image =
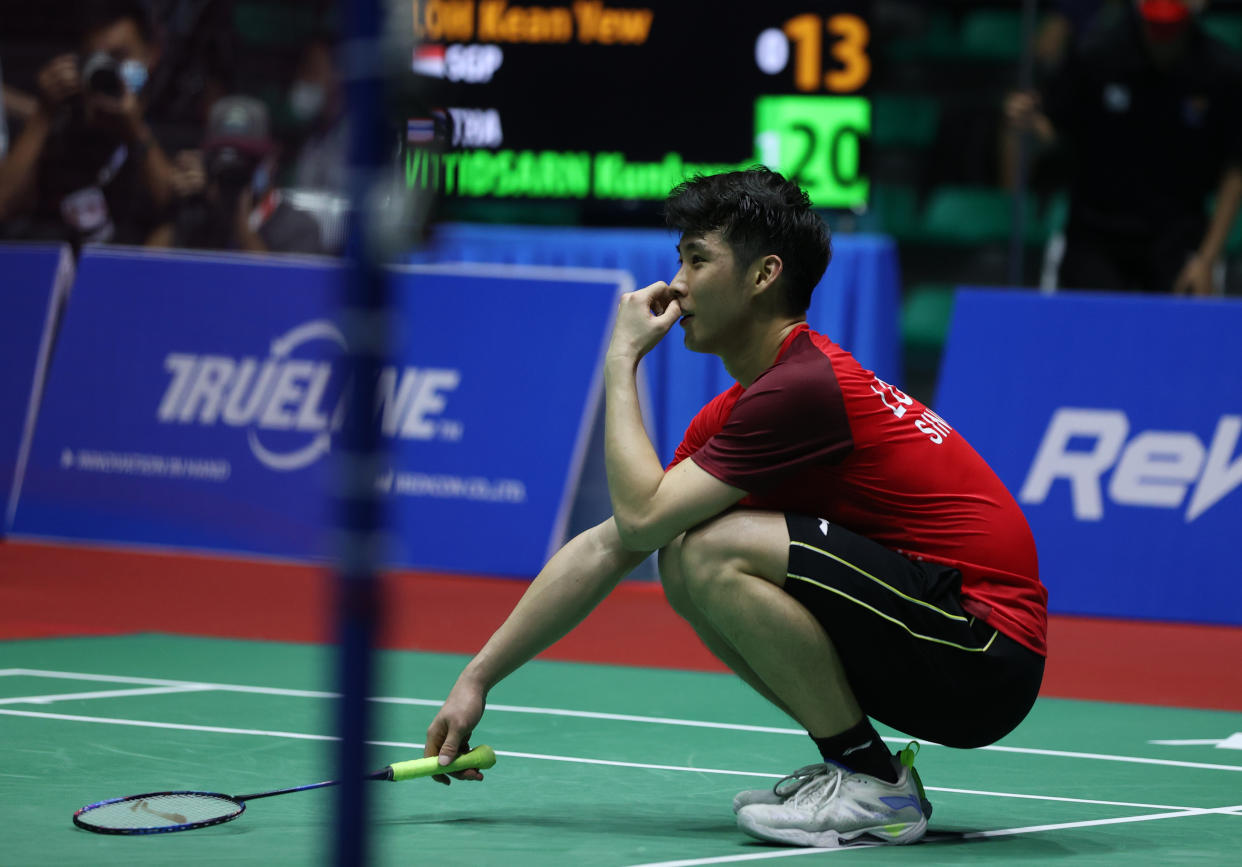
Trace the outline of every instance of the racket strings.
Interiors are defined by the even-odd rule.
[[[163,829],[217,822],[236,816],[244,809],[244,805],[224,796],[208,793],[167,793],[137,796],[106,802],[86,808],[75,817],[75,821],[102,829],[115,830]]]

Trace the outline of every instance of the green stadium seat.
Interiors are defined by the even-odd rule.
[[[314,33],[320,22],[320,16],[312,4],[305,5],[273,2],[269,0],[242,0],[233,7],[233,21],[237,31],[244,41],[255,45],[284,46],[299,45]]]
[[[934,98],[914,94],[894,93],[877,93],[872,96],[873,114],[873,125],[870,142],[877,147],[905,147],[921,149],[930,147],[936,139],[940,120],[940,103]]]
[[[1203,27],[1207,32],[1229,45],[1237,51],[1242,51],[1242,14],[1215,13],[1204,15],[1201,21]]]
[[[1058,191],[1050,197],[1040,216],[1039,225],[1042,240],[1046,240],[1056,234],[1063,232],[1068,218],[1069,202],[1068,193],[1064,191]]]
[[[1242,256],[1242,215],[1235,217],[1234,223],[1228,236],[1226,242],[1226,255],[1231,256]]]
[[[889,39],[882,45],[876,46],[880,53],[889,60],[900,61],[908,61],[949,56],[954,52],[956,44],[956,33],[951,15],[947,11],[939,10],[931,14],[922,32],[913,36]]]
[[[1015,60],[1020,56],[1022,35],[1021,11],[1016,9],[994,9],[985,8],[968,11],[963,18],[958,35],[957,53],[962,59],[981,60]]]
[[[924,242],[957,245],[971,245],[1008,241],[1012,214],[1012,195],[1006,190],[992,187],[960,186],[947,185],[932,189],[920,220],[919,240]],[[1024,222],[1028,240],[1038,240],[1040,229],[1036,216],[1034,204],[1028,200],[1028,209]]]
[[[951,320],[954,298],[954,288],[953,284],[929,283],[914,285],[907,290],[901,312],[900,329],[903,348],[907,355],[933,353],[938,353],[943,347]]]
[[[894,185],[872,184],[868,212],[868,230],[885,233],[900,241],[910,238],[917,234],[919,222],[917,204],[917,195],[914,187]]]

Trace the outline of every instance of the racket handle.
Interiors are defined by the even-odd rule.
[[[394,763],[388,767],[392,774],[387,778],[392,781],[400,781],[439,774],[447,774],[469,769],[490,769],[496,762],[496,756],[491,746],[481,745],[458,757],[446,766],[440,766],[438,756],[434,756]]]

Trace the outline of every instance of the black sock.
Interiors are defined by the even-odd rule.
[[[888,749],[865,715],[860,722],[845,732],[825,738],[812,738],[825,761],[840,765],[852,771],[869,775],[890,782],[896,782],[898,776]]]

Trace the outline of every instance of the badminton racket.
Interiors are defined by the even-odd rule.
[[[296,792],[338,785],[341,781],[331,780],[302,786],[242,795],[227,795],[219,793],[194,791],[164,791],[103,800],[83,807],[74,813],[72,822],[79,827],[96,833],[134,835],[183,831],[221,824],[233,820],[242,814],[248,801]],[[458,757],[447,766],[440,766],[438,756],[398,762],[367,775],[365,779],[395,782],[432,775],[454,773],[462,770],[491,768],[496,762],[495,752],[489,746],[481,745]]]

